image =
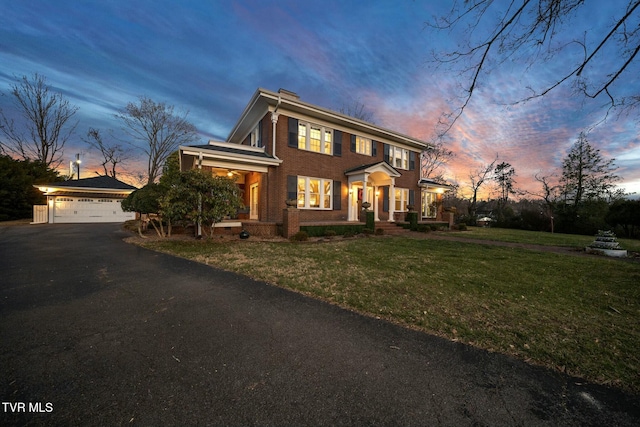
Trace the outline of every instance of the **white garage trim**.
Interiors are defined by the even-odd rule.
[[[135,213],[131,212],[123,212],[121,205],[122,199],[102,198],[97,198],[82,196],[75,197],[69,196],[50,196],[48,204],[50,209],[49,220],[50,223],[91,223],[114,222],[123,222],[128,220],[135,219]]]
[[[119,223],[136,218],[134,212],[123,212],[121,202],[137,188],[108,176],[95,177],[49,184],[34,185],[47,196],[48,223]],[[38,222],[34,213],[34,223]]]

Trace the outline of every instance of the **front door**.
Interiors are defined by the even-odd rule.
[[[362,187],[357,185],[351,185],[349,193],[350,193],[350,200],[349,207],[350,209],[348,217],[348,221],[359,221],[359,214],[361,207],[362,199],[361,201],[362,193]]]
[[[257,183],[250,185],[250,220],[258,220],[258,208],[259,194],[258,189],[259,187]]]

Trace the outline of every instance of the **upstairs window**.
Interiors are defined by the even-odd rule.
[[[262,147],[261,134],[261,126],[262,122],[261,120],[251,132],[250,135],[250,146],[255,147]]]
[[[398,169],[402,169],[409,170],[409,150],[393,146],[389,146],[389,157],[391,165]]]
[[[314,125],[309,123],[299,122],[298,125],[298,148],[303,150],[332,155],[332,148],[333,134],[332,130],[318,125]]]
[[[359,136],[356,136],[356,141],[355,139],[356,147],[356,153],[371,156],[372,154],[372,141],[371,139]]]

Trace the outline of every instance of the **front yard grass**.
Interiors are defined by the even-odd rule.
[[[487,227],[468,227],[467,232],[452,234],[454,236],[484,240],[499,241],[532,244],[547,245],[567,247],[583,248],[594,241],[595,236],[590,236],[570,234],[552,233],[499,228]],[[640,252],[640,240],[629,239],[618,237],[618,241],[623,249],[636,252]]]
[[[237,241],[183,241],[161,240],[143,243],[146,247],[202,262],[223,269],[240,273],[309,295],[367,315],[378,317],[412,328],[493,351],[515,356],[531,363],[542,365],[603,384],[613,385],[633,392],[640,392],[640,263],[597,257],[582,257],[471,243],[400,237],[338,239],[324,243],[289,243]]]

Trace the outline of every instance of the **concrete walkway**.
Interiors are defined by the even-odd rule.
[[[3,403],[0,425],[372,425],[479,426],[638,425],[640,421],[640,398],[586,382],[511,359],[372,319],[275,287],[189,261],[155,253],[121,241],[127,234],[117,225],[68,225],[0,226],[0,392]]]

